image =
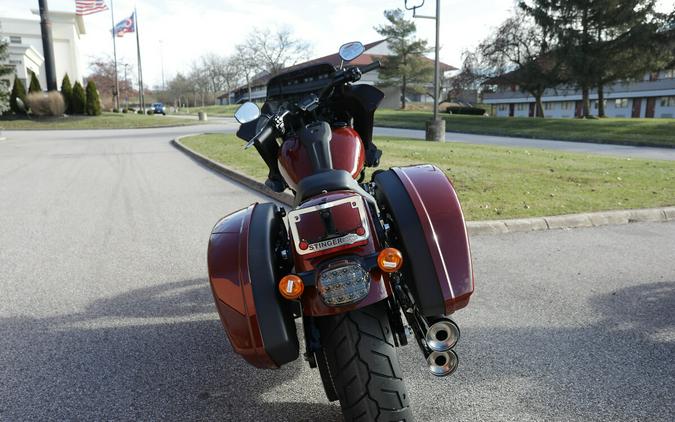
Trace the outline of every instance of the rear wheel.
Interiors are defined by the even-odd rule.
[[[346,421],[413,421],[412,414],[406,389],[404,383],[384,302],[380,302],[371,306],[335,316],[319,318],[318,323],[329,375],[331,380],[324,380],[324,386],[330,381],[339,400]]]

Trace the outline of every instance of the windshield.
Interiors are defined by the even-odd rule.
[[[335,68],[330,63],[320,63],[296,69],[283,73],[272,78],[267,85],[267,99],[276,99],[282,97],[320,91],[331,82],[335,73]]]

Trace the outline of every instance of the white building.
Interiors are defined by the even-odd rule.
[[[639,118],[675,118],[675,70],[671,69],[658,72],[647,73],[641,81],[619,82],[606,86],[604,90],[605,106],[605,113],[606,117]],[[498,84],[494,93],[483,93],[483,102],[493,106],[493,115],[500,117],[533,117],[535,109],[535,98],[523,91],[516,85],[504,84]],[[558,87],[547,89],[542,97],[545,117],[564,118],[579,117],[582,113],[582,97],[579,89],[567,87]],[[597,115],[598,105],[598,95],[594,89],[590,94],[591,114]]]
[[[27,89],[30,78],[29,71],[33,71],[37,76],[43,89],[47,89],[39,12],[32,9],[35,19],[27,19],[0,17],[0,36],[9,43],[8,49],[9,55],[8,64],[15,67],[15,73],[24,83]],[[57,84],[60,88],[62,78],[67,73],[72,83],[78,81],[82,84],[84,68],[79,51],[79,41],[81,36],[86,33],[83,19],[72,12],[49,11],[52,24],[52,34]],[[10,87],[14,79],[14,74],[4,76],[9,79]]]

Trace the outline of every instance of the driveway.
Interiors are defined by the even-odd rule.
[[[205,169],[169,145],[170,138],[205,126],[122,131],[16,132],[0,146],[0,420],[209,420],[340,421],[339,407],[325,399],[317,372],[300,359],[276,371],[255,370],[232,352],[216,313],[206,277],[206,246],[212,225],[222,216],[254,202],[268,200]],[[454,376],[439,379],[430,376],[415,345],[400,348],[401,361],[417,420],[452,421],[497,420],[675,420],[675,223],[646,223],[586,229],[475,237],[472,241],[477,290],[469,307],[455,315],[463,333],[459,345],[460,367]]]

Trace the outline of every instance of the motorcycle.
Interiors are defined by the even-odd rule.
[[[449,315],[467,305],[474,288],[469,241],[460,204],[453,186],[441,170],[429,164],[374,171],[370,181],[365,181],[365,167],[378,167],[382,152],[373,144],[373,115],[385,94],[370,84],[356,84],[363,74],[379,69],[379,61],[361,67],[347,65],[366,50],[360,42],[351,42],[340,47],[341,66],[321,63],[287,71],[270,79],[262,111],[253,102],[244,103],[234,115],[241,125],[236,135],[247,142],[246,148],[255,147],[270,170],[265,185],[278,192],[289,189],[294,193],[294,207],[288,211],[272,203],[256,203],[223,218],[213,227],[208,248],[209,279],[218,313],[234,351],[257,368],[277,368],[300,357],[300,347],[295,320],[302,320],[304,359],[319,372],[327,398],[331,401],[339,400],[345,419],[410,421],[413,417],[396,350],[413,336],[432,374],[441,377],[453,373],[459,364],[454,348],[460,336],[459,328]]]

